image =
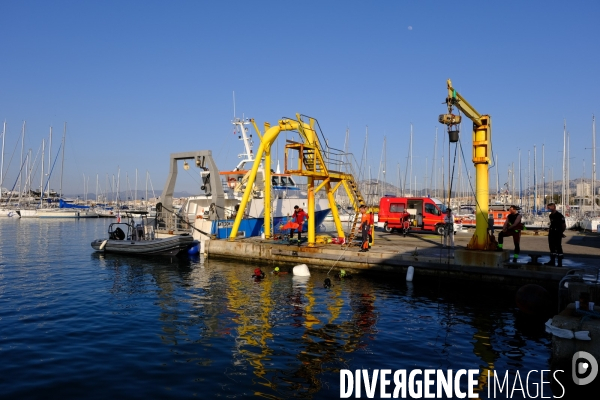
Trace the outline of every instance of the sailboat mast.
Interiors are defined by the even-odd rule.
[[[427,190],[427,179],[428,163],[428,159],[426,156],[425,161],[425,175],[423,181],[423,190]]]
[[[437,182],[436,164],[437,152],[437,142],[438,128],[436,127],[435,139],[434,144],[434,153],[432,165],[432,172],[430,180],[430,185],[433,189],[434,198],[435,196],[436,198]]]
[[[562,210],[563,214],[566,213],[565,206],[565,195],[566,189],[565,191],[566,171],[566,156],[567,158],[566,151],[566,120],[564,121],[563,138],[563,150],[562,177],[561,198],[562,206]]]
[[[366,129],[364,146],[363,150],[364,164],[363,164],[363,160],[361,160],[361,165],[365,165],[364,166],[363,169],[369,169],[369,180],[370,178],[370,167],[368,161],[368,126],[367,124]],[[368,195],[370,187],[371,186],[367,187],[364,187],[364,192]],[[358,174],[362,173],[360,170]],[[369,184],[370,186],[370,181]]]
[[[529,213],[531,210],[531,184],[530,180],[531,170],[531,152],[532,151],[528,150],[528,163],[527,184],[527,208]]]
[[[3,182],[3,176],[4,156],[5,141],[6,127],[6,122],[5,120],[3,125],[2,140],[2,149],[0,165],[0,199],[2,195],[1,190],[1,189]]]
[[[568,208],[570,204],[570,134],[571,133],[567,132],[567,144],[566,157],[567,155],[566,162],[566,167],[567,175],[565,184],[566,186],[566,204]]]
[[[512,184],[512,199],[514,203],[516,198],[515,193],[515,176],[514,163],[513,161],[511,166]],[[519,195],[519,200],[520,200],[520,196]],[[520,205],[520,201],[519,202]]]
[[[522,208],[523,204],[523,200],[522,197],[523,193],[522,188],[522,177],[521,158],[521,149],[519,149],[519,160],[518,164],[519,172],[519,204]]]
[[[401,194],[401,189],[400,191],[401,186],[400,175],[400,164],[398,161],[397,166],[397,196],[400,196]]]
[[[498,159],[498,155],[496,154],[495,160],[496,178],[496,201],[498,201],[499,197],[500,188],[499,183],[499,172]]]
[[[342,162],[345,173],[350,171],[350,162],[348,146],[349,146],[349,127],[347,127],[345,136],[344,147],[344,152]]]
[[[44,170],[44,166],[45,146],[45,139],[43,139],[42,142],[42,154],[41,165],[40,186],[40,208],[42,207],[43,203],[43,190]]]
[[[50,126],[49,139],[49,148],[48,167],[48,176],[49,174],[47,185],[47,196],[49,199],[50,195],[50,182],[49,182],[51,175],[50,176],[51,167],[51,163],[52,155],[51,151],[52,143],[52,126]]]
[[[551,169],[551,202],[554,202],[554,187],[553,170],[553,166]]]
[[[118,167],[117,182],[116,190],[116,194],[117,204],[120,204],[120,167]]]
[[[19,172],[19,181],[20,179],[19,188],[19,205],[20,205],[22,197],[23,185],[22,186],[23,176],[22,172],[23,160],[24,145],[25,129],[26,123],[24,120],[22,128],[22,137],[21,158],[21,169]]]
[[[31,148],[30,148],[28,152],[27,158],[26,171],[26,175],[25,188],[27,191],[29,196],[30,193],[31,187],[31,175],[33,172],[32,150]]]
[[[63,181],[64,163],[65,144],[66,134],[66,130],[67,124],[68,123],[64,122],[64,127],[62,141],[62,158],[61,167],[60,188],[60,193],[59,198],[62,198],[62,185]]]
[[[386,149],[386,136],[384,136],[383,163],[383,175],[384,187],[383,192],[380,193],[380,195],[385,195],[385,189],[387,184],[386,175],[387,164]]]
[[[413,167],[413,161],[412,157],[413,149],[413,126],[411,122],[410,127],[410,170],[409,175],[410,183],[409,190],[411,194],[411,196],[414,196],[413,191],[412,185]],[[415,186],[415,190],[416,192],[416,188]]]
[[[546,145],[542,144],[542,164],[543,192],[542,196],[543,204],[543,208],[547,207],[546,206],[546,190],[545,171],[545,146]]]
[[[534,211],[536,214],[538,210],[538,206],[537,202],[538,198],[537,185],[537,178],[536,174],[537,170],[537,156],[536,145],[534,145],[534,163],[533,178],[534,192],[534,196],[533,205]]]
[[[596,146],[595,141],[596,137],[595,126],[595,117],[593,114],[592,119],[592,181],[591,185],[592,203],[592,210],[595,215],[596,204],[595,195],[596,195],[595,191],[596,171]]]

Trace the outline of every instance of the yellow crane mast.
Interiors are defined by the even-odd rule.
[[[323,151],[315,127],[316,119],[308,117],[308,121],[304,121],[300,114],[296,114],[296,119],[284,118],[275,125],[265,124],[265,130],[264,134],[259,131],[258,127],[254,124],[260,139],[260,143],[253,166],[249,174],[244,193],[230,236],[230,240],[235,240],[247,205],[250,198],[262,158],[264,157],[264,182],[271,182],[271,147],[281,131],[293,131],[298,132],[302,142],[289,142],[285,147],[285,173],[300,176],[307,177],[308,229],[308,245],[313,246],[316,242],[315,211],[315,196],[320,190],[325,189],[339,238],[345,237],[339,217],[337,206],[334,197],[335,192],[340,186],[344,187],[357,215],[348,240],[352,240],[357,230],[358,214],[359,207],[365,202],[352,173],[340,170],[336,171],[328,169],[332,161]],[[266,183],[264,191],[264,228],[265,238],[271,238],[271,186]],[[288,168],[288,150],[298,151],[298,163],[296,167]],[[347,159],[343,161],[338,160],[333,165],[350,167]],[[332,149],[327,148],[327,154]],[[345,158],[346,154],[339,154]]]
[[[454,106],[473,122],[472,149],[472,160],[475,166],[476,174],[476,230],[467,247],[468,249],[481,250],[493,250],[491,241],[489,240],[488,229],[489,178],[488,169],[491,156],[491,116],[479,114],[453,87],[451,80],[447,79],[448,94],[446,101],[448,113],[439,116],[439,122],[447,126],[451,142],[458,142],[459,127],[461,116],[452,114]]]

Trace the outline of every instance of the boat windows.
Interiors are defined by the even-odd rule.
[[[281,177],[281,186],[289,186],[288,178],[286,177]]]
[[[278,177],[274,176],[272,178],[272,186],[280,186]]]

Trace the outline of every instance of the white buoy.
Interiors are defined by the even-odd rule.
[[[407,270],[406,279],[407,282],[412,282],[413,280],[414,272],[414,268],[413,266],[409,266]]]
[[[301,265],[294,266],[293,269],[293,275],[300,276],[310,276],[310,272],[307,265],[305,264],[299,264]]]

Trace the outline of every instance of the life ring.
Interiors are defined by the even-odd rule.
[[[230,188],[235,188],[235,187],[237,184],[237,179],[233,177],[230,177],[228,180],[228,184]]]

